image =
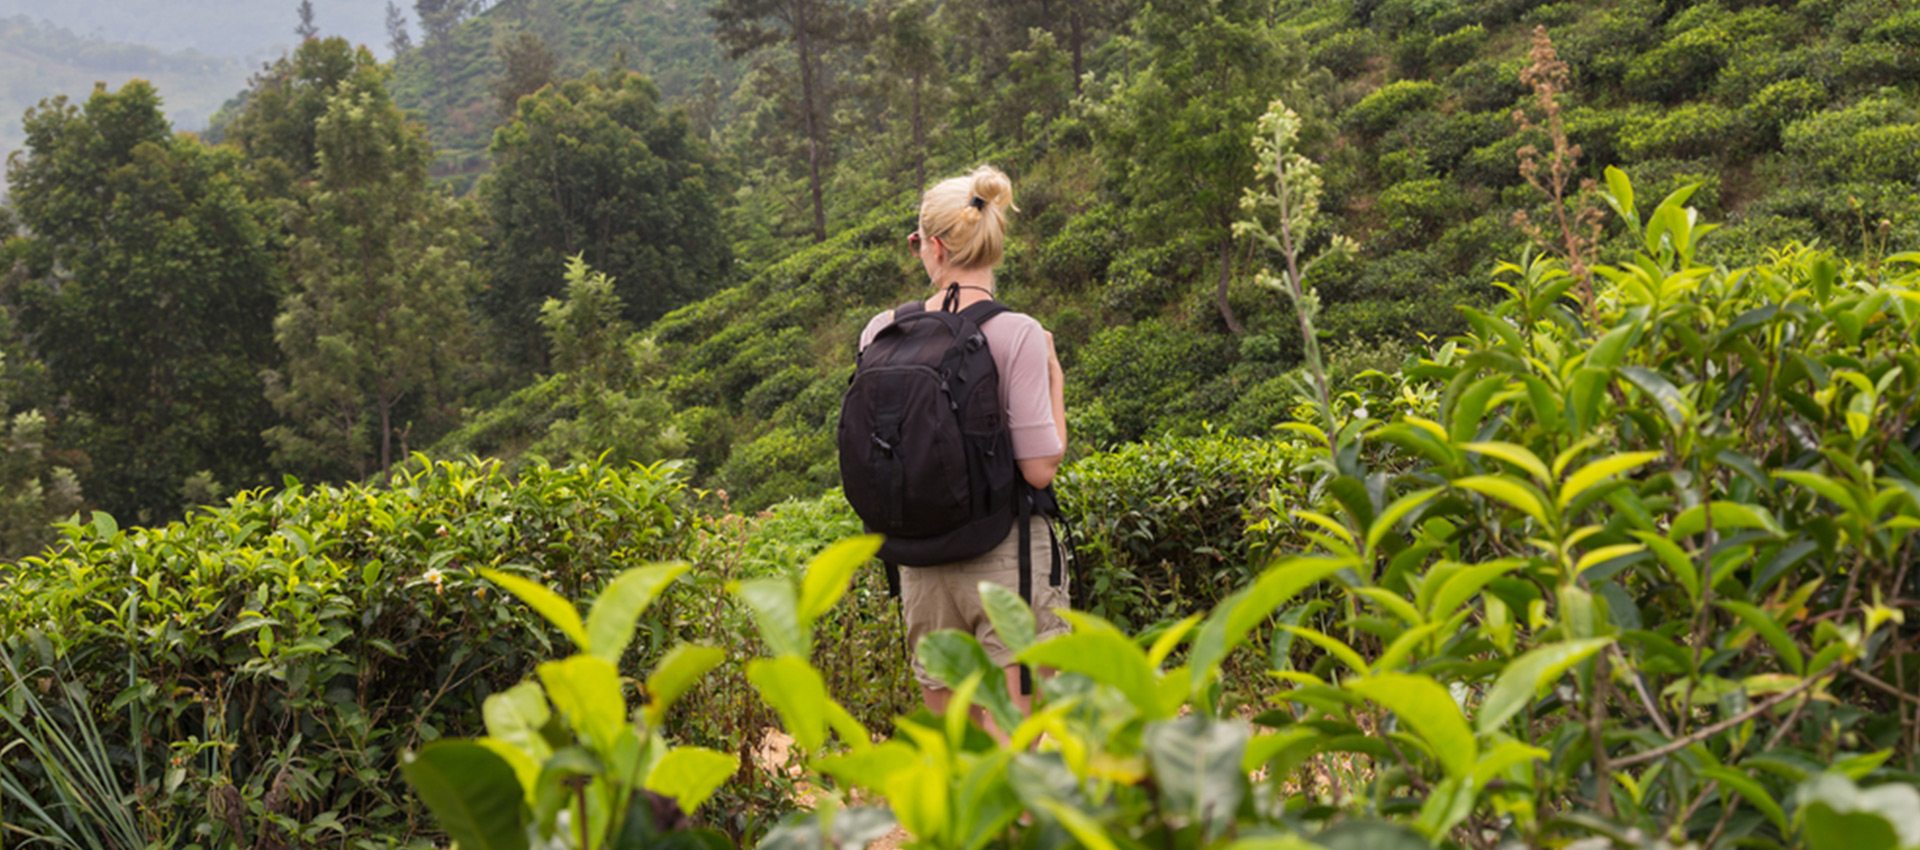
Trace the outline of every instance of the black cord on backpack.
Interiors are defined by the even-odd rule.
[[[963,285],[956,281],[946,288],[942,306],[943,312],[955,313],[959,312],[959,290],[968,289],[985,293],[991,298],[995,292],[989,288],[967,285]]]

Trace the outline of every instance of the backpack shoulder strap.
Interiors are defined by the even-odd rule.
[[[996,301],[989,299],[971,305],[960,312],[961,317],[972,322],[975,327],[981,327],[990,319],[1002,313],[1010,312],[1010,308]]]
[[[917,300],[912,300],[904,303],[895,308],[893,312],[893,320],[897,322],[902,318],[925,310],[924,302]]]

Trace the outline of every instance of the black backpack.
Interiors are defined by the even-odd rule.
[[[839,464],[846,497],[869,530],[886,536],[879,557],[890,565],[927,566],[956,562],[986,553],[1006,538],[1016,517],[1022,487],[999,397],[999,376],[980,325],[1008,309],[988,299],[958,312],[929,311],[917,300],[901,305],[860,356],[843,403],[838,430]]]

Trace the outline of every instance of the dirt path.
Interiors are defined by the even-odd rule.
[[[769,728],[753,751],[757,767],[769,773],[782,773],[796,781],[792,802],[804,809],[814,808],[817,798],[817,789],[803,779],[805,770],[792,753],[794,740],[781,729]],[[910,837],[903,828],[895,827],[892,831],[868,845],[868,850],[898,850],[906,844]]]

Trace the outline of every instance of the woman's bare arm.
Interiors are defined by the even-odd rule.
[[[1055,350],[1051,333],[1046,333],[1048,359],[1049,391],[1053,418],[1063,452],[1059,455],[1018,460],[1017,465],[1024,479],[1035,489],[1043,489],[1050,485],[1064,459],[1064,448],[1067,444],[1067,427],[1064,405],[1064,373]]]

